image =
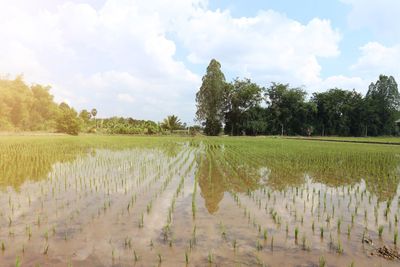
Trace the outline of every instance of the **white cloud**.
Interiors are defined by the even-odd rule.
[[[130,95],[125,93],[120,93],[122,94],[118,94],[117,97],[119,100],[123,102],[134,103],[135,101],[134,97]]]
[[[390,38],[388,39],[400,41],[399,35],[400,33],[400,18],[399,14],[400,6],[400,1],[396,0],[340,0],[343,2],[351,6],[351,10],[348,16],[348,21],[351,27],[355,29],[365,28],[371,30],[379,37]]]
[[[367,92],[369,84],[377,80],[380,74],[389,75],[393,76],[396,80],[400,80],[400,45],[386,46],[377,42],[369,42],[359,48],[361,54],[358,58],[355,63],[351,65],[349,71],[353,76],[338,75],[329,77],[321,80],[322,81],[315,86],[323,89],[327,89],[336,87],[346,89],[356,89],[357,91],[365,94]]]
[[[331,76],[321,81],[319,85],[320,89],[326,89],[339,88],[343,89],[350,90],[354,89],[359,92],[364,92],[368,85],[362,78],[358,77],[350,77],[342,75],[338,75],[336,76]]]
[[[361,55],[355,64],[351,66],[351,69],[364,75],[369,77],[373,76],[377,77],[381,74],[392,75],[400,76],[400,45],[396,45],[389,47],[381,44],[377,42],[369,42],[360,48],[361,51]]]
[[[28,81],[54,85],[52,91],[59,101],[67,99],[77,109],[97,107],[100,116],[119,115],[158,120],[169,114],[178,114],[185,122],[191,122],[195,111],[194,97],[199,86],[202,73],[195,73],[187,67],[189,63],[205,66],[212,57],[222,62],[223,69],[241,76],[247,76],[262,84],[272,81],[289,82],[293,84],[310,86],[340,82],[351,84],[359,84],[358,78],[332,77],[325,80],[320,77],[321,68],[318,59],[336,57],[340,54],[338,45],[341,38],[339,31],[332,28],[330,21],[316,18],[304,24],[273,11],[261,11],[254,17],[233,17],[228,10],[211,11],[207,7],[207,0],[146,1],[134,0],[92,0],[86,3],[75,1],[64,2],[49,0],[28,1],[16,0],[0,0],[0,73],[17,74],[23,72]],[[188,62],[178,60],[176,55],[179,48],[184,48],[184,52]]]
[[[234,18],[228,10],[222,11],[197,10],[189,21],[179,29],[179,36],[190,53],[188,59],[194,63],[207,63],[212,57],[220,60],[224,68],[240,74],[249,74],[257,80],[268,82],[272,80],[289,81],[306,85],[318,81],[321,68],[318,62],[318,57],[335,57],[339,55],[338,43],[341,37],[337,30],[332,29],[329,21],[316,18],[304,25],[272,10],[259,12],[257,16],[251,17]]]
[[[0,43],[0,73],[9,73],[13,75],[23,73],[28,82],[36,82],[54,85],[52,91],[59,101],[67,101],[79,109],[97,107],[99,111],[99,116],[111,116],[116,109],[120,115],[159,120],[167,114],[176,112],[183,117],[183,121],[192,121],[194,110],[188,110],[188,95],[192,95],[190,99],[190,107],[194,106],[194,93],[197,89],[200,80],[199,76],[187,69],[184,63],[175,59],[176,47],[174,42],[167,37],[167,27],[173,27],[164,22],[179,18],[179,11],[188,15],[188,9],[201,5],[202,1],[178,1],[174,4],[167,4],[163,1],[155,1],[153,5],[158,8],[152,9],[141,1],[126,1],[108,0],[101,4],[92,5],[73,2],[61,2],[41,0],[35,5],[17,0],[15,1],[0,1],[0,35],[3,39]],[[121,98],[130,104],[134,99],[138,105],[120,105]],[[157,105],[147,100],[152,97],[159,99]],[[173,6],[181,8],[176,10]]]

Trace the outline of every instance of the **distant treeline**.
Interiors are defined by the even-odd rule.
[[[399,134],[399,129],[395,122],[400,118],[400,98],[396,81],[392,76],[380,75],[376,83],[371,83],[365,96],[354,90],[350,91],[336,88],[323,92],[313,93],[309,99],[305,90],[301,88],[291,88],[289,84],[273,83],[267,88],[262,87],[248,79],[237,79],[227,84],[219,62],[212,59],[202,80],[203,82],[196,96],[197,108],[196,118],[204,127],[204,132],[208,135],[218,135],[223,125],[225,134],[234,135],[316,135],[365,136],[392,135]]]
[[[130,118],[114,117],[103,119],[96,119],[97,111],[95,108],[88,110],[84,109],[78,113],[76,110],[65,103],[58,104],[54,101],[53,96],[49,93],[50,87],[36,84],[30,86],[25,83],[20,75],[14,79],[0,78],[0,131],[44,131],[66,133],[75,135],[81,132],[99,132],[107,134],[161,134],[170,133],[177,130],[185,129],[186,125],[181,123],[179,119],[175,116],[168,116],[162,123],[158,123],[148,120],[137,120]]]

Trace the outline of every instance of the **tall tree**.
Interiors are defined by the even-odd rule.
[[[94,107],[91,111],[91,115],[92,115],[95,121],[95,126],[97,130],[97,120],[96,122],[97,109],[95,108]]]
[[[378,81],[370,84],[366,97],[366,114],[370,120],[367,123],[367,131],[373,135],[387,135],[394,134],[395,130],[395,120],[400,107],[400,98],[397,84],[394,78],[391,76],[380,75]]]
[[[217,135],[220,133],[224,116],[224,92],[226,88],[225,77],[221,69],[220,63],[216,60],[212,59],[207,68],[206,74],[202,77],[202,84],[199,90],[196,95],[196,107],[197,105],[196,119],[200,122],[205,126],[204,130],[205,134],[210,135]]]

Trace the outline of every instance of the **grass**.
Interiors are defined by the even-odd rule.
[[[316,137],[311,137],[306,139],[324,140],[335,141],[345,141],[373,143],[380,143],[399,144],[400,142],[400,137],[347,137],[327,136],[314,136]],[[287,137],[290,138],[292,137]]]

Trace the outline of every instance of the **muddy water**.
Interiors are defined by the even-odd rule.
[[[365,181],[359,180],[337,185],[320,182],[311,173],[303,172],[291,173],[271,168],[233,150],[227,154],[228,148],[203,143],[193,146],[181,142],[173,152],[158,148],[137,148],[116,150],[97,149],[87,154],[80,154],[72,161],[54,163],[44,176],[33,180],[28,177],[18,186],[4,186],[0,192],[0,240],[2,248],[0,252],[0,266],[15,266],[17,259],[24,266],[264,266],[317,266],[324,260],[328,266],[399,266],[400,262],[390,261],[374,255],[374,249],[384,245],[394,247],[394,237],[399,228],[399,188],[395,189],[395,194],[384,200],[369,189]],[[277,176],[288,181],[285,186],[277,185]],[[361,243],[363,238],[370,238],[374,245]],[[379,234],[379,227],[384,230]]]

